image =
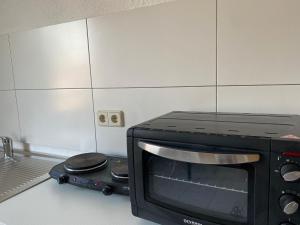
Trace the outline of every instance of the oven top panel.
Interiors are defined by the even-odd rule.
[[[193,134],[227,136],[237,137],[245,139],[250,138],[260,139],[268,142],[273,141],[284,141],[300,142],[300,116],[296,115],[263,114],[248,114],[226,113],[216,113],[194,112],[189,112],[175,111],[162,116],[135,126],[134,129],[156,132],[157,131],[166,132]]]

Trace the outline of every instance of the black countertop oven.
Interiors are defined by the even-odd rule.
[[[133,215],[166,225],[281,225],[300,225],[300,209],[298,210],[300,199],[300,143],[299,116],[291,115],[245,114],[214,113],[186,112],[173,112],[130,128],[127,135],[130,184],[130,192]]]

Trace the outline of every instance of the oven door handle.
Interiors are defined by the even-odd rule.
[[[144,150],[155,155],[165,158],[184,162],[202,164],[223,165],[227,165],[242,164],[258,162],[260,159],[260,154],[228,154],[218,153],[198,152],[176,148],[167,147],[141,141],[139,141],[138,144],[139,147]]]

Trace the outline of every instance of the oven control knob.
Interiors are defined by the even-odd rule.
[[[294,164],[286,164],[281,167],[281,172],[280,170],[283,179],[288,182],[292,182],[296,181],[300,179],[300,167],[298,165]]]
[[[285,194],[280,197],[280,204],[281,208],[285,214],[290,215],[291,215],[297,212],[299,207],[299,203],[297,197],[293,195],[289,194]]]
[[[111,195],[113,192],[113,188],[111,186],[107,185],[103,187],[102,192],[104,195]]]
[[[69,178],[68,175],[64,174],[62,176],[61,174],[58,178],[58,180],[57,180],[59,184],[63,184],[68,182]]]

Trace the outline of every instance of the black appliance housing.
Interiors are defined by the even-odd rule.
[[[175,111],[135,126],[129,129],[127,133],[130,196],[133,215],[162,224],[171,225],[182,225],[187,224],[198,225],[295,225],[300,223],[300,187],[299,183],[300,175],[300,117],[295,115],[245,114],[223,113],[188,112]]]
[[[56,180],[60,184],[68,183],[69,184],[98,191],[100,191],[105,195],[110,195],[114,193],[124,195],[129,195],[128,179],[120,180],[116,180],[112,175],[112,166],[114,163],[127,165],[127,159],[122,157],[111,156],[107,156],[107,165],[102,169],[89,172],[79,173],[71,173],[65,170],[65,164],[66,161],[55,166],[51,169],[49,173],[50,177]]]

